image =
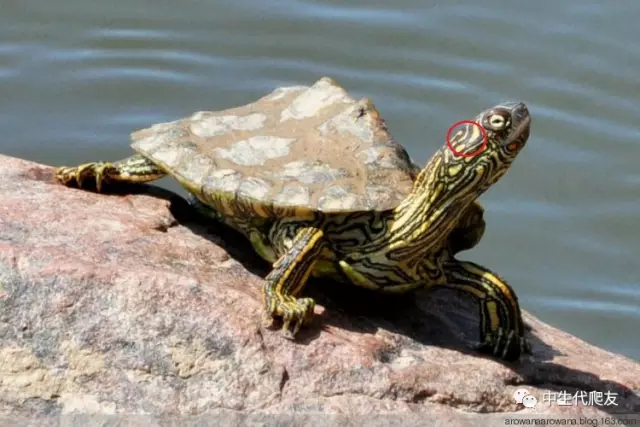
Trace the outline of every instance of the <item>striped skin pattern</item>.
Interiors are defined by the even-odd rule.
[[[483,112],[474,119],[487,133],[486,147],[475,156],[465,157],[455,153],[475,153],[484,142],[479,127],[468,124],[451,137],[452,151],[445,145],[434,154],[423,169],[410,176],[412,187],[405,192],[398,183],[398,203],[385,193],[386,202],[376,202],[378,195],[370,184],[377,178],[382,180],[391,177],[370,175],[361,183],[332,167],[326,167],[324,163],[287,163],[278,170],[295,171],[300,182],[310,175],[314,183],[320,179],[341,179],[344,187],[357,182],[366,192],[351,194],[338,191],[332,196],[325,192],[327,185],[319,185],[316,191],[325,191],[324,196],[313,198],[313,192],[305,196],[297,190],[290,193],[289,203],[276,202],[273,194],[260,197],[266,178],[246,180],[247,173],[240,165],[250,164],[260,172],[275,170],[268,163],[290,153],[293,139],[279,136],[272,145],[263,138],[250,137],[242,147],[237,144],[198,159],[200,165],[206,164],[208,172],[195,174],[193,170],[171,162],[172,153],[164,142],[152,144],[154,149],[133,145],[141,153],[115,163],[100,162],[58,169],[57,176],[62,183],[83,185],[86,180],[95,180],[99,191],[103,182],[148,182],[168,174],[174,176],[192,195],[194,204],[201,212],[238,230],[247,236],[258,254],[273,265],[263,290],[265,310],[273,318],[282,318],[285,335],[293,338],[301,327],[313,318],[314,300],[300,296],[309,276],[328,277],[381,292],[402,293],[422,288],[449,287],[470,295],[479,303],[481,338],[480,350],[506,360],[517,360],[523,351],[529,351],[517,297],[511,287],[495,273],[477,264],[456,259],[456,254],[477,244],[484,231],[483,209],[475,200],[504,175],[529,136],[530,116],[524,103],[508,103]],[[281,123],[294,117],[317,118],[320,110],[307,114],[301,105],[318,104],[317,99],[296,92],[297,108],[278,108]],[[355,134],[351,120],[357,121],[363,114],[381,129],[375,110],[368,104],[361,104],[355,115],[341,116],[340,126]],[[254,107],[250,117],[238,124],[248,134],[270,119]],[[151,136],[165,132],[185,138],[184,127],[172,121],[167,128],[156,127]],[[240,163],[237,168],[220,174],[222,158]],[[414,173],[412,164],[395,161],[407,174]],[[381,172],[377,158],[369,173]],[[333,92],[331,102],[341,98],[341,93]],[[291,160],[300,160],[301,153],[294,153]],[[388,170],[396,174],[400,169],[394,165]],[[349,145],[342,135],[338,142]],[[364,148],[368,156],[374,148]],[[359,130],[358,137],[367,134]]]

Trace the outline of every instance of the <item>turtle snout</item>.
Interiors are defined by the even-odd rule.
[[[530,116],[530,114],[526,104],[525,104],[521,102],[517,102],[512,109],[512,114],[517,120],[521,122],[521,121],[528,120]]]
[[[529,110],[525,103],[521,102],[509,102],[502,105],[511,111],[512,127],[515,133],[525,140],[528,138],[530,131],[530,126],[531,118]]]
[[[530,115],[529,111],[525,103],[517,101],[519,102],[506,102],[501,104],[501,106],[509,110],[510,110],[513,119],[518,122],[528,119]]]

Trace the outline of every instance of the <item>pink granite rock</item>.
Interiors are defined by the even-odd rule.
[[[318,301],[316,321],[300,333],[298,342],[289,341],[263,323],[259,288],[267,268],[238,234],[214,223],[207,224],[191,215],[182,200],[162,190],[143,188],[137,195],[101,194],[62,187],[52,180],[52,168],[0,155],[0,361],[0,423],[21,419],[24,426],[36,418],[49,424],[63,420],[81,424],[97,420],[117,422],[119,417],[144,426],[194,423],[271,425],[275,423],[367,425],[504,425],[515,418],[550,417],[570,420],[621,419],[624,414],[640,413],[640,363],[597,348],[525,314],[534,353],[511,365],[468,351],[477,338],[477,305],[447,290],[395,298],[315,280],[305,290]],[[556,405],[542,401],[563,391],[615,393],[615,405]],[[533,410],[514,402],[513,393],[523,387],[540,400]]]

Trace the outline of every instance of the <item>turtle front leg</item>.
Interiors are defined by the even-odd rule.
[[[454,260],[446,264],[444,271],[447,277],[446,286],[468,293],[479,302],[481,319],[480,323],[482,344],[478,347],[479,351],[484,352],[508,361],[513,361],[518,359],[522,353],[531,353],[531,348],[524,335],[524,326],[517,296],[511,287],[501,278],[496,274],[477,264],[470,262]]]
[[[486,224],[484,220],[484,208],[477,202],[473,202],[464,213],[449,236],[447,241],[450,251],[454,255],[462,251],[470,249],[477,245],[481,239],[484,233]]]
[[[310,298],[297,298],[306,283],[309,276],[325,245],[322,230],[314,227],[306,227],[300,229],[296,234],[288,251],[273,264],[273,269],[267,277],[263,292],[264,301],[267,313],[272,317],[281,317],[283,321],[282,331],[286,338],[293,339],[302,325],[310,321],[314,313],[315,302]]]
[[[111,163],[109,162],[94,162],[72,167],[63,167],[57,168],[55,173],[56,179],[65,185],[71,185],[75,184],[82,189],[89,178],[95,180],[96,190],[101,193],[103,182],[141,183],[148,182],[158,179],[167,174],[155,164],[140,154],[136,154],[125,159]]]

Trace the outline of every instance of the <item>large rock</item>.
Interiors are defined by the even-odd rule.
[[[477,306],[449,290],[392,298],[316,280],[306,289],[318,302],[316,321],[302,332],[297,342],[288,341],[262,321],[260,287],[267,268],[238,234],[220,226],[196,221],[181,199],[154,187],[142,187],[138,195],[104,195],[63,187],[52,180],[52,168],[0,155],[0,415],[0,423],[22,418],[21,425],[60,422],[85,426],[92,420],[108,424],[119,420],[141,425],[254,423],[293,423],[297,417],[312,424],[405,424],[479,425],[507,418],[552,417],[566,419],[622,418],[621,414],[640,413],[640,363],[597,348],[526,315],[534,354],[508,365],[466,350],[478,339]],[[556,405],[541,401],[562,391],[616,393],[615,405]],[[513,393],[523,387],[540,400],[534,410],[515,403]]]

